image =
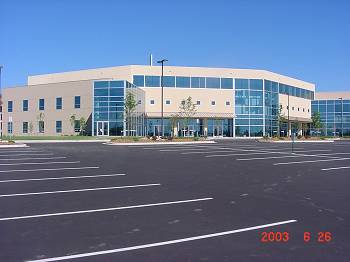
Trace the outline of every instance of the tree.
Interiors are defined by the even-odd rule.
[[[45,116],[43,112],[40,112],[38,116],[37,115],[38,125],[38,133],[42,133],[40,132],[41,130],[44,131],[44,118]]]
[[[75,129],[76,121],[77,119],[75,114],[73,114],[71,115],[69,121],[70,119],[70,123],[73,129],[74,133],[76,132]]]
[[[169,119],[170,121],[172,136],[175,136],[175,134],[174,130],[177,125],[179,118],[179,114],[175,113],[177,114],[174,114],[170,115],[170,119]]]
[[[318,130],[323,127],[323,125],[321,121],[321,119],[320,112],[314,112],[311,118],[312,120],[312,124],[313,128],[314,128]]]
[[[280,107],[277,111],[276,114],[277,112],[278,126],[278,136],[280,136],[281,123],[285,123],[289,121],[288,120],[284,114],[283,115],[282,110],[283,108],[281,104]]]
[[[33,124],[31,121],[29,124],[29,132],[32,136],[33,130]]]
[[[131,134],[130,133],[132,118],[132,114],[134,113],[137,106],[137,102],[135,99],[135,95],[130,92],[129,91],[126,95],[124,103],[126,117],[125,119],[126,123],[127,135]]]
[[[190,119],[191,118],[196,114],[197,108],[196,110],[196,106],[193,102],[191,97],[190,95],[187,99],[183,99],[180,104],[179,108],[180,112],[180,116],[184,119],[184,128],[188,127]]]
[[[85,135],[85,134],[87,123],[86,119],[83,117],[82,116],[79,120],[80,126],[80,134]]]

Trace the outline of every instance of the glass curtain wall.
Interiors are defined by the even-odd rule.
[[[235,121],[235,136],[240,137],[252,137],[263,136],[264,132],[264,103],[263,80],[259,79],[235,79],[235,112],[236,116]]]
[[[339,100],[316,100],[312,101],[312,114],[319,112],[320,114],[322,126],[319,130],[314,129],[316,128],[311,127],[311,135],[334,136],[350,136],[350,100],[343,100],[337,99]]]
[[[93,103],[93,118],[92,125],[93,135],[115,136],[130,135],[144,135],[144,118],[143,91],[139,89],[134,85],[126,81],[120,80],[122,81],[95,81],[93,85],[94,92]],[[135,100],[136,106],[132,112],[127,117],[125,114],[125,97],[129,92],[132,93],[133,99]],[[129,129],[125,129],[127,125]]]
[[[278,90],[279,90],[277,82],[270,81],[268,80],[264,80],[264,84],[265,106],[265,135],[267,135],[271,137],[279,135],[278,134],[278,121],[279,101]]]

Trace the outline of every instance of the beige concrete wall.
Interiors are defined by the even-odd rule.
[[[290,96],[289,99],[289,103],[290,107],[289,112],[290,117],[295,118],[302,118],[306,120],[311,120],[311,100],[304,99],[298,97]],[[281,106],[282,104],[282,112],[281,110],[282,115],[286,116],[287,118],[288,114],[288,95],[280,94],[279,95],[279,102]]]
[[[133,65],[129,65],[127,66],[109,67],[103,68],[83,70],[59,73],[30,76],[28,78],[28,84],[31,85],[51,83],[70,81],[90,80],[97,79],[113,79],[126,80],[132,83],[132,75],[136,74],[147,75],[161,75],[161,66]],[[164,66],[164,75],[175,76],[197,76],[218,77],[239,78],[266,79],[315,91],[315,86],[314,84],[279,74],[264,70],[246,69],[217,68],[201,67],[191,67],[169,66]]]
[[[74,133],[73,129],[70,123],[69,119],[72,114],[76,114],[77,118],[83,117],[88,120],[92,112],[92,81],[79,81],[77,82],[70,82],[45,85],[39,85],[33,86],[3,89],[4,106],[3,107],[3,131],[6,136],[7,132],[7,122],[11,116],[13,120],[13,127],[14,135],[27,135],[22,133],[22,124],[24,121],[33,124],[33,131],[32,135],[38,135],[38,116],[40,112],[44,113],[45,131],[44,135],[56,135],[56,121],[61,120],[62,122],[62,134],[69,135]],[[74,109],[74,96],[81,96],[81,109]],[[56,110],[56,97],[62,97],[63,103],[63,110]],[[26,99],[29,100],[29,109],[27,112],[23,112],[22,107],[22,101]],[[13,100],[13,112],[8,114],[7,110],[7,100]],[[39,111],[39,98],[45,98],[45,110]]]
[[[234,113],[234,103],[233,90],[207,89],[196,89],[180,88],[176,89],[172,88],[164,88],[164,115],[167,116],[179,112],[179,108],[181,101],[191,96],[193,102],[200,101],[200,105],[196,105],[196,115],[200,116],[223,117],[233,117]],[[161,88],[145,88],[145,109],[148,115],[154,117],[160,117],[161,107]],[[156,104],[151,105],[149,100],[154,100]],[[166,105],[166,100],[170,100],[170,105]],[[211,101],[215,101],[215,105],[211,105]],[[230,103],[230,105],[226,105],[226,101]]]
[[[336,100],[340,98],[345,99],[350,99],[350,92],[317,92],[315,95],[315,100]]]

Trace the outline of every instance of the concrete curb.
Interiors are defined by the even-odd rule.
[[[18,148],[29,147],[28,145],[24,144],[14,144],[12,145],[0,145],[0,148]]]
[[[20,141],[24,143],[92,143],[101,142],[99,143],[107,142],[110,140],[108,139],[106,140],[18,140],[16,141]]]
[[[191,142],[144,142],[126,143],[104,143],[102,144],[113,146],[130,145],[164,145],[181,144],[214,144],[217,142],[213,141],[195,141]]]
[[[296,143],[332,143],[335,141],[333,140],[325,140],[309,141],[297,141],[299,140],[293,142]],[[265,143],[292,143],[293,141],[260,141],[258,142]]]

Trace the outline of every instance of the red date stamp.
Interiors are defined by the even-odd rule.
[[[266,232],[268,231],[265,231],[261,233],[261,237],[260,241],[263,243],[284,243],[288,242],[291,238],[289,232],[285,231],[275,231],[277,232],[272,231]],[[311,241],[315,241],[319,243],[328,243],[332,241],[333,240],[333,236],[331,232],[326,231],[323,231],[315,233],[308,232],[304,232],[303,237],[304,242],[307,243]]]

